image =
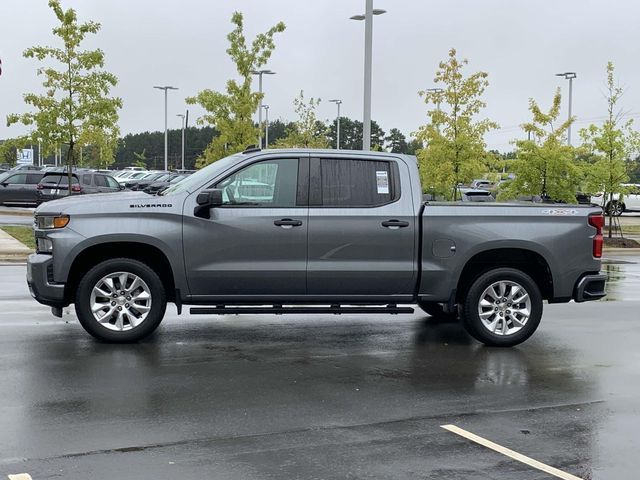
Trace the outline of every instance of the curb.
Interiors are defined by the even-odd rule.
[[[1,210],[0,208],[0,215],[7,216],[15,216],[28,217],[32,217],[34,216],[34,212],[30,211],[21,211],[5,210]]]

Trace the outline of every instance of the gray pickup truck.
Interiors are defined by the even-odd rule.
[[[603,214],[600,208],[585,206],[479,203],[424,203],[416,157],[376,152],[321,150],[246,150],[213,163],[154,197],[141,192],[72,197],[43,204],[35,212],[36,253],[28,258],[27,280],[33,296],[60,317],[63,307],[73,303],[80,323],[91,335],[109,342],[132,342],[151,334],[160,324],[168,302],[173,302],[180,314],[184,304],[192,305],[190,314],[287,313],[353,314],[412,313],[414,303],[430,315],[460,317],[469,333],[486,345],[511,346],[526,340],[538,328],[544,302],[579,302],[603,298],[606,278],[601,272]]]

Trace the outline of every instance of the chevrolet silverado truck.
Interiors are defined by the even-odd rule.
[[[175,304],[179,315],[184,305],[191,305],[190,314],[294,313],[301,314],[409,314],[415,304],[430,315],[460,318],[469,333],[484,344],[509,347],[530,338],[540,323],[545,299],[548,303],[595,300],[604,296],[606,276],[601,273],[603,209],[576,205],[423,202],[417,158],[400,154],[328,150],[261,150],[252,148],[212,163],[155,197],[139,192],[71,197],[42,204],[35,212],[36,252],[28,258],[27,281],[34,298],[61,317],[63,307],[73,304],[79,321],[88,333],[106,342],[129,342],[139,340],[155,330],[163,318],[168,301]]]

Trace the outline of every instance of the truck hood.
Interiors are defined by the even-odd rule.
[[[114,213],[127,211],[131,210],[130,204],[150,204],[167,203],[167,198],[151,196],[141,191],[135,192],[123,192],[74,195],[44,203],[37,208],[35,212],[36,215],[51,215],[77,213],[85,214],[90,213]]]

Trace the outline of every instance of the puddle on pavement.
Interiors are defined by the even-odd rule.
[[[625,256],[624,258],[618,257],[614,257],[603,260],[602,270],[608,275],[607,285],[607,296],[600,301],[619,301],[640,300],[640,257],[636,256]]]

